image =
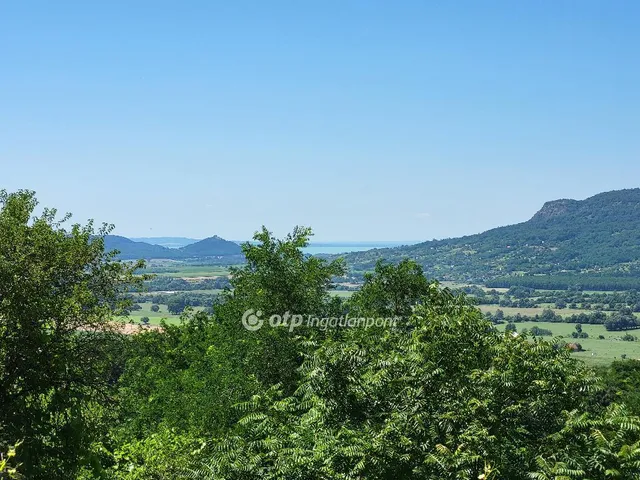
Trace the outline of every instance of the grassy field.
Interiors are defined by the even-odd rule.
[[[133,311],[126,319],[127,321],[131,321],[139,325],[143,317],[148,317],[150,325],[159,325],[163,319],[170,324],[179,322],[180,316],[171,314],[167,309],[167,305],[159,305],[160,309],[157,313],[150,310],[152,304],[150,302],[140,303],[142,310]],[[194,307],[194,310],[202,310],[202,307]]]
[[[572,354],[592,365],[605,365],[615,360],[619,360],[624,353],[628,359],[640,359],[640,341],[624,341],[620,338],[627,332],[608,332],[603,325],[596,325],[582,324],[582,330],[588,334],[589,338],[573,339],[570,334],[575,331],[575,324],[565,323],[522,322],[516,323],[517,331],[521,331],[525,328],[529,330],[534,326],[551,330],[553,337],[541,337],[550,340],[554,337],[561,337],[568,342],[576,342],[581,344],[584,351]],[[640,336],[640,330],[632,330],[628,332],[636,336]],[[504,330],[505,324],[495,326],[500,330]],[[600,334],[605,339],[597,339]]]
[[[334,296],[342,298],[349,298],[352,294],[353,296],[354,291],[344,290],[330,290],[329,293]]]

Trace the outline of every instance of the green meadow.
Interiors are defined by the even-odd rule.
[[[163,319],[167,324],[175,324],[180,322],[180,315],[174,315],[167,310],[167,305],[159,305],[160,308],[158,312],[152,312],[151,307],[152,303],[146,302],[138,304],[143,308],[141,310],[133,311],[126,317],[119,317],[119,319],[138,324],[140,324],[143,317],[149,317],[149,325],[159,325]],[[203,310],[203,307],[193,307],[194,312],[195,311]]]
[[[620,338],[627,333],[640,337],[640,330],[630,330],[626,332],[618,332],[608,331],[601,325],[582,324],[582,331],[587,333],[590,337],[574,339],[571,335],[575,331],[575,324],[567,323],[525,322],[515,323],[518,333],[525,329],[529,330],[534,326],[550,330],[554,334],[550,337],[539,337],[550,341],[555,337],[561,337],[567,342],[576,342],[583,346],[584,352],[574,352],[575,357],[579,358],[592,365],[603,365],[608,364],[615,360],[620,360],[624,354],[629,359],[640,359],[640,341],[625,341]],[[504,330],[506,323],[495,326],[500,330]],[[601,335],[605,339],[598,339]]]

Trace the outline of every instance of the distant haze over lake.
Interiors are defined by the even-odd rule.
[[[404,245],[412,245],[420,241],[336,241],[326,241],[324,242],[311,242],[309,246],[303,249],[304,252],[310,254],[334,254],[369,250],[375,248],[383,248],[394,247]],[[187,238],[183,237],[139,237],[130,239],[134,241],[144,242],[171,248],[177,248],[197,242],[198,239]],[[240,241],[234,240],[238,244],[244,243],[244,240]]]

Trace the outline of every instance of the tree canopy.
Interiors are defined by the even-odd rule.
[[[118,327],[117,316],[130,310],[127,293],[140,279],[133,273],[143,265],[116,261],[101,242],[107,226],[95,233],[92,225],[66,227],[52,209],[34,217],[36,202],[32,191],[0,195],[0,452],[11,452],[10,458],[0,460],[0,478],[10,474],[32,479],[125,480],[182,478],[213,479],[521,479],[640,479],[640,422],[636,390],[640,375],[636,363],[615,364],[599,375],[574,357],[561,339],[550,341],[525,333],[498,332],[467,297],[426,278],[420,265],[409,259],[396,264],[379,262],[365,278],[362,289],[347,300],[329,295],[333,280],[344,274],[344,265],[303,254],[312,231],[300,226],[281,241],[264,228],[242,249],[248,263],[233,270],[230,285],[210,313],[185,310],[179,323],[126,336]],[[246,328],[242,318],[250,311],[258,320],[288,313],[318,317],[397,317],[395,324],[340,323],[324,329],[303,321],[294,329],[264,321],[260,328]]]

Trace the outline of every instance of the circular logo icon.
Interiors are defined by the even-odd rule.
[[[254,311],[253,309],[249,309],[244,312],[242,319],[242,324],[244,328],[250,331],[255,331],[259,330],[262,326],[264,321],[261,317],[262,315],[262,310]]]

